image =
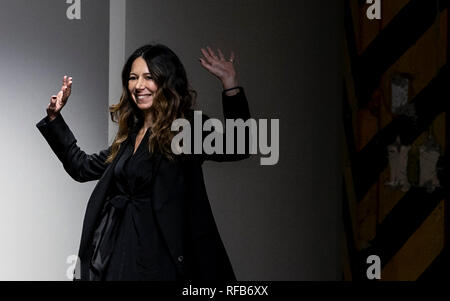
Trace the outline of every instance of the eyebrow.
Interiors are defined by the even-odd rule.
[[[147,73],[143,73],[143,75],[151,75],[151,73],[149,72],[145,72]],[[129,75],[138,75],[136,73],[132,72],[131,71]]]

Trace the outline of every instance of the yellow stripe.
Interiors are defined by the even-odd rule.
[[[415,281],[426,269],[441,252],[444,246],[444,230],[445,226],[444,215],[444,199],[428,217],[414,234],[408,240],[403,246],[384,268],[381,275],[381,280],[390,281],[400,280],[403,281]]]
[[[364,197],[357,205],[357,241],[356,239],[357,250],[361,250],[369,247],[368,242],[374,239],[376,234],[377,221],[378,201],[378,182],[373,184]]]

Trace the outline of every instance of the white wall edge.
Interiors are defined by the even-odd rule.
[[[120,77],[125,58],[125,45],[126,23],[126,0],[110,0],[109,45],[109,92],[108,101],[109,105],[117,103],[122,93],[122,86]],[[111,120],[108,112],[108,144],[111,144],[117,131],[117,126]]]

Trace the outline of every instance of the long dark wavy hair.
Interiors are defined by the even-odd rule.
[[[142,57],[146,62],[150,73],[158,88],[154,96],[153,102],[149,112],[152,116],[153,123],[151,129],[151,133],[148,146],[151,153],[159,152],[168,159],[173,159],[173,154],[170,147],[172,138],[177,133],[171,132],[171,125],[174,120],[178,118],[184,118],[195,102],[196,93],[189,85],[186,74],[185,68],[175,53],[165,45],[156,44],[154,45],[146,45],[137,49],[128,59],[123,68],[122,73],[122,95],[118,104],[113,105],[109,107],[111,118],[113,122],[117,122],[119,127],[117,134],[111,146],[111,151],[106,161],[112,162],[119,150],[121,144],[128,138],[130,131],[144,122],[144,114],[137,106],[133,100],[128,87],[128,83],[132,65],[137,58]]]

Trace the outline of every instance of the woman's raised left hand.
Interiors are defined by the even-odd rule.
[[[236,76],[236,72],[234,66],[234,62],[235,56],[232,51],[229,59],[225,59],[225,57],[220,49],[218,49],[218,56],[210,47],[206,47],[206,49],[201,48],[202,55],[204,56],[199,59],[201,64],[205,69],[218,78],[222,83],[223,89],[229,89],[238,86],[238,84]]]

